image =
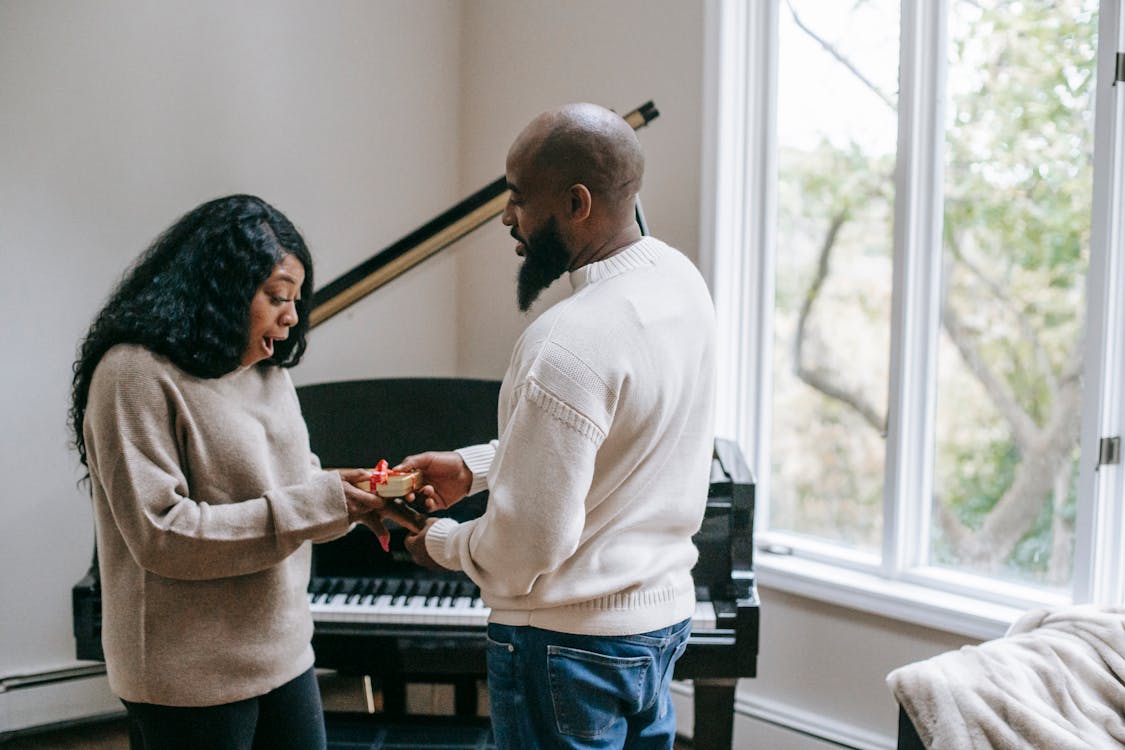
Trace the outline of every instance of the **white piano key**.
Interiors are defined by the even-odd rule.
[[[388,594],[359,596],[339,593],[328,597],[326,601],[317,602],[318,595],[309,594],[310,608],[315,621],[407,625],[446,625],[464,627],[485,627],[490,611],[479,597],[457,596],[393,596]],[[712,630],[718,626],[714,605],[708,601],[697,601],[692,623],[695,631]]]
[[[713,604],[709,601],[697,601],[695,611],[692,620],[692,626],[694,630],[712,630],[716,628],[717,624],[717,618]]]

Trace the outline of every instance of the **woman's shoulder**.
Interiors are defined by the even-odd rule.
[[[96,369],[119,374],[125,374],[139,371],[150,372],[166,369],[171,366],[167,359],[138,344],[130,343],[119,343],[108,349],[99,362]]]
[[[88,393],[89,408],[87,414],[88,418],[107,409],[117,412],[125,402],[131,405],[129,411],[134,411],[139,403],[164,403],[169,379],[167,361],[144,347],[136,344],[115,344],[101,357],[93,373]]]
[[[91,381],[91,395],[107,390],[132,392],[141,391],[156,393],[182,387],[183,376],[180,370],[167,358],[139,344],[121,343],[113,346],[104,354],[95,369]]]

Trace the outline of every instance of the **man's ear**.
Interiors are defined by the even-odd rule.
[[[589,190],[585,185],[578,183],[570,187],[568,191],[568,208],[571,220],[580,221],[587,219],[591,213],[592,207],[592,196]]]

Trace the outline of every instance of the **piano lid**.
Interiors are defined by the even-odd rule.
[[[309,327],[315,327],[490,220],[502,213],[507,199],[506,179],[502,176],[409,234],[364,261],[314,292]],[[651,100],[623,117],[635,129],[640,129],[660,114]],[[643,218],[638,205],[638,220],[643,227]]]

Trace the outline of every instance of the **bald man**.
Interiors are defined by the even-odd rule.
[[[406,458],[402,465],[423,469],[425,503],[435,510],[486,488],[491,495],[484,515],[466,522],[432,518],[406,545],[418,564],[464,571],[478,585],[491,612],[488,628],[488,684],[494,736],[499,748],[672,748],[676,727],[669,689],[674,664],[686,645],[695,604],[691,571],[698,554],[691,540],[704,515],[712,454],[715,334],[713,305],[701,275],[680,252],[639,230],[634,207],[643,176],[644,158],[633,129],[615,113],[593,104],[573,104],[538,115],[518,136],[507,155],[506,175],[510,196],[502,218],[523,258],[516,291],[519,307],[526,312],[542,290],[565,273],[574,292],[535,319],[518,340],[500,390],[497,441],[452,452],[432,452]]]

